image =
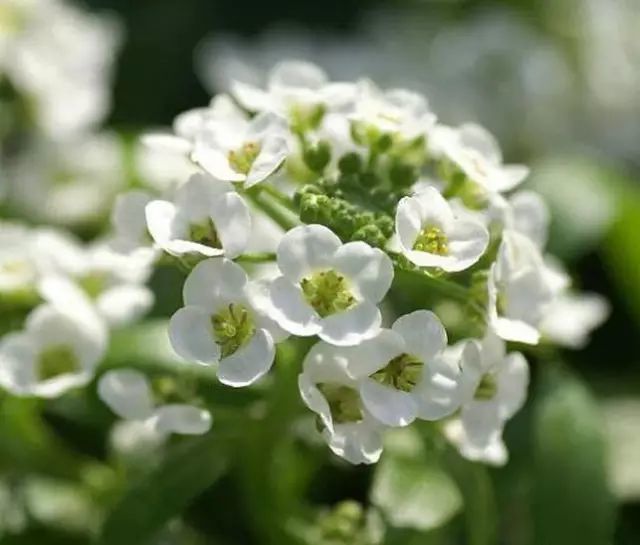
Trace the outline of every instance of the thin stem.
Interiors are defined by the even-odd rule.
[[[297,214],[297,209],[293,202],[291,198],[276,188],[266,183],[262,185],[261,190],[269,195],[277,202],[288,209]]]
[[[236,258],[236,261],[240,262],[249,263],[257,263],[255,264],[274,262],[276,259],[276,254],[271,252],[257,252],[255,253],[246,253],[241,255]]]
[[[281,227],[287,231],[292,228],[298,226],[299,222],[292,218],[291,213],[285,210],[271,200],[265,197],[265,195],[259,191],[247,191],[246,195],[256,207],[257,207],[267,215]]]
[[[394,273],[398,276],[406,275],[419,280],[426,287],[442,296],[457,300],[459,302],[467,305],[480,315],[484,315],[485,311],[482,307],[472,300],[470,289],[453,281],[430,276],[423,272],[418,270],[414,271],[405,269],[396,265]]]

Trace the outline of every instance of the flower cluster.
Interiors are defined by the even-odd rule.
[[[277,345],[289,336],[317,338],[302,361],[298,381],[302,400],[317,416],[317,426],[333,452],[353,463],[371,463],[379,460],[384,429],[408,425],[417,419],[443,422],[443,432],[466,457],[500,465],[507,457],[501,434],[505,424],[525,402],[529,374],[527,361],[520,352],[510,351],[509,341],[531,346],[550,341],[578,348],[607,314],[606,303],[596,295],[577,295],[561,265],[544,253],[549,217],[543,199],[528,190],[516,190],[529,174],[525,166],[506,163],[494,138],[479,125],[447,126],[438,122],[425,97],[402,89],[382,91],[369,81],[333,82],[315,65],[290,60],[275,66],[264,89],[237,82],[229,95],[217,96],[210,105],[178,115],[171,133],[148,134],[144,140],[151,150],[194,165],[196,172],[174,188],[156,193],[137,191],[120,196],[114,214],[115,241],[129,253],[162,256],[189,272],[183,290],[184,305],[170,318],[169,335],[173,348],[184,360],[216,368],[219,382],[236,388],[251,385],[267,374],[274,362]],[[145,379],[132,370],[104,374],[100,384],[101,396],[121,417],[162,420],[163,407],[154,409]],[[255,241],[265,216],[280,227],[268,238],[268,250],[255,253]],[[197,411],[184,432],[198,433],[201,414]],[[459,310],[451,318],[451,304]]]

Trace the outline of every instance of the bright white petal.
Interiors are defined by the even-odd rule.
[[[394,358],[400,355],[405,351],[405,347],[403,339],[395,332],[387,329],[382,329],[376,336],[368,340],[363,341],[355,346],[343,347],[336,351],[344,361],[346,365],[346,372],[354,379],[361,379],[367,377],[383,368]]]
[[[262,143],[260,152],[253,163],[245,181],[245,188],[250,188],[264,180],[276,171],[285,160],[288,154],[288,144],[286,138],[279,136],[268,136]]]
[[[480,401],[474,400],[464,405],[461,412],[461,418],[465,431],[467,437],[470,443],[479,448],[485,447],[492,441],[496,434],[501,435],[504,423],[503,419],[500,419],[498,402],[492,401]]]
[[[162,248],[166,247],[167,243],[175,238],[175,228],[178,212],[176,206],[171,202],[160,200],[156,200],[148,203],[145,208],[146,225],[149,233],[158,246]]]
[[[376,305],[368,301],[364,301],[359,303],[354,307],[348,310],[334,314],[320,320],[321,329],[318,333],[319,337],[329,343],[338,346],[353,346],[365,340],[373,337],[379,332],[381,324],[381,315],[379,310]]]
[[[213,336],[213,328],[210,314],[200,307],[192,306],[187,306],[178,310],[171,318],[169,324],[169,337],[173,348],[177,354],[186,360],[204,364],[210,364],[218,361],[220,357],[220,349]]]
[[[335,269],[345,275],[350,283],[354,285],[360,296],[373,302],[378,302],[383,299],[390,287],[394,275],[393,265],[389,257],[381,249],[373,248],[362,241],[348,243],[342,246],[335,252],[334,263]]]
[[[383,424],[389,426],[405,426],[411,423],[416,418],[417,408],[415,402],[410,394],[385,385],[380,384],[372,379],[364,379],[360,385],[360,393],[363,404],[372,415]]]
[[[138,371],[131,369],[121,369],[106,372],[99,380],[97,390],[99,397],[115,413],[122,418],[133,420],[143,420],[151,416],[154,408],[152,394],[146,376]]]
[[[242,267],[227,259],[207,259],[197,264],[186,279],[183,289],[183,298],[185,305],[197,305],[208,309],[212,311],[217,310],[221,303],[235,301],[244,298],[244,291],[247,284],[247,277]]]
[[[504,420],[511,418],[523,405],[526,399],[529,380],[529,370],[527,362],[523,355],[519,353],[510,353],[504,361],[503,367],[498,376],[498,394],[500,402],[500,415]]]
[[[278,277],[272,281],[269,290],[270,306],[269,313],[270,317],[276,321],[278,325],[293,335],[304,336],[309,336],[318,334],[321,328],[319,317],[305,300],[301,290],[284,277]]]
[[[332,267],[334,255],[342,244],[338,236],[326,227],[314,224],[296,227],[287,232],[283,237],[277,249],[277,259],[279,267],[282,273],[293,282],[299,282],[305,276],[318,270]]]
[[[318,89],[327,83],[328,79],[326,73],[319,67],[309,62],[294,60],[287,60],[279,63],[272,69],[269,78],[269,88],[275,88],[279,87],[286,88]]]
[[[235,387],[247,386],[257,381],[269,371],[275,358],[275,348],[273,340],[269,334],[263,329],[258,329],[249,342],[235,353],[221,360],[218,369],[217,375],[220,381],[224,384]]]
[[[444,327],[436,315],[429,311],[423,310],[419,310],[400,317],[396,321],[392,326],[392,330],[403,338],[406,352],[419,358],[427,364],[447,346],[447,336]]]
[[[449,251],[449,256],[453,258],[445,270],[452,272],[460,271],[468,268],[472,265],[476,263],[486,250],[489,242],[489,234],[486,228],[479,223],[473,221],[463,220],[457,220],[452,225],[450,230],[447,234]]]
[[[157,408],[153,420],[157,431],[163,433],[175,433],[189,435],[200,435],[205,433],[210,430],[212,419],[210,413],[207,411],[193,406],[180,404],[163,405]]]
[[[3,337],[0,343],[0,386],[15,395],[22,395],[29,392],[37,381],[35,366],[35,362],[37,355],[37,348],[31,340],[23,333],[9,333]]]
[[[235,258],[246,249],[251,232],[251,217],[249,209],[242,197],[236,193],[228,192],[217,197],[212,204],[210,213],[224,250],[225,256],[229,258]]]
[[[411,250],[417,237],[421,231],[422,225],[421,208],[416,199],[409,197],[404,197],[399,201],[396,211],[396,218],[395,222],[396,230],[396,234],[401,245],[406,250]]]
[[[103,292],[96,301],[99,314],[113,327],[126,325],[138,320],[149,311],[153,304],[154,300],[153,292],[145,286],[137,285],[118,285]]]

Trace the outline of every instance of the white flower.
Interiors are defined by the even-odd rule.
[[[172,316],[169,326],[169,334],[172,346],[178,355],[187,360],[207,365],[219,362],[217,373],[220,381],[225,384],[237,387],[250,385],[267,373],[271,367],[275,356],[275,344],[286,337],[277,325],[262,312],[262,297],[261,286],[248,283],[246,274],[241,267],[225,259],[209,259],[199,263],[192,271],[186,280],[183,291],[184,306]]]
[[[492,435],[487,445],[479,446],[469,441],[462,422],[459,418],[453,418],[446,422],[443,428],[444,435],[459,451],[462,457],[472,461],[484,463],[496,466],[501,466],[507,463],[508,457],[508,453],[501,435]]]
[[[237,80],[233,81],[231,87],[231,92],[241,105],[248,110],[255,112],[270,111],[286,117],[313,113],[311,108],[322,105],[321,91],[328,82],[327,76],[322,69],[311,63],[293,60],[289,60],[277,63],[269,73],[266,91],[254,86]],[[309,112],[299,111],[304,108],[308,108]]]
[[[304,359],[303,371],[299,376],[298,382],[302,398],[306,405],[318,415],[323,436],[334,453],[354,464],[369,464],[377,462],[383,449],[381,434],[383,427],[369,414],[360,397],[357,381],[349,376],[344,365],[344,359],[341,355],[342,349],[321,341],[312,347]]]
[[[128,324],[138,319],[149,310],[153,302],[153,294],[144,284],[151,274],[149,255],[134,253],[129,255],[119,254],[106,245],[100,243],[85,247],[69,236],[50,230],[41,230],[35,234],[34,244],[41,270],[39,289],[45,299],[63,308],[66,298],[72,298],[80,306],[92,306],[112,326],[120,326]],[[69,285],[72,281],[76,286]]]
[[[284,329],[293,335],[304,336],[318,335],[322,339],[332,344],[344,346],[354,345],[378,333],[381,322],[381,315],[376,305],[383,299],[391,284],[393,277],[393,266],[388,256],[382,251],[362,242],[352,242],[345,244],[329,229],[320,225],[305,225],[294,228],[284,235],[277,250],[277,261],[281,275],[273,280],[269,289],[269,315]]]
[[[444,327],[432,312],[420,310],[398,318],[390,330],[384,329],[375,337],[356,346],[333,350],[334,357],[343,363],[349,376],[357,381],[357,387],[363,404],[371,415],[387,426],[405,426],[417,418],[428,420],[438,420],[452,413],[459,406],[457,377],[458,373],[457,363],[446,359],[443,352],[447,345],[447,337]]]
[[[35,123],[48,135],[58,139],[80,134],[100,123],[108,112],[111,72],[120,40],[120,29],[117,21],[108,16],[96,16],[61,0],[11,2],[5,15],[13,19],[11,36],[5,41],[0,27],[0,64],[12,83],[33,105]],[[7,1],[3,0],[3,11]]]
[[[224,255],[233,259],[243,252],[248,242],[251,228],[251,219],[249,209],[243,199],[235,192],[230,184],[216,180],[205,174],[195,174],[176,191],[175,202],[156,200],[146,203],[145,210],[147,228],[157,247],[173,255],[195,253],[210,257]]]
[[[405,139],[409,139],[427,135],[435,125],[436,118],[424,96],[404,89],[392,89],[383,92],[370,81],[364,80],[359,82],[356,86],[352,104],[353,109],[348,116],[351,121],[356,124],[356,133],[359,126],[366,128],[373,127],[384,134],[397,135]]]
[[[491,268],[487,286],[488,296],[488,319],[491,326],[502,339],[532,344],[537,344],[540,338],[539,325],[545,311],[553,296],[549,275],[538,250],[532,241],[523,235],[513,231],[505,230],[496,261]]]
[[[118,191],[124,187],[126,178],[122,148],[117,136],[111,133],[98,133],[56,142],[40,139],[36,140],[23,152],[14,157],[8,165],[7,182],[7,198],[9,202],[29,217],[52,223],[73,226],[94,222],[107,216]]]
[[[219,179],[232,182],[243,182],[247,189],[264,180],[276,171],[285,160],[288,154],[287,129],[285,119],[270,113],[261,113],[249,121],[239,120],[226,120],[210,123],[197,134],[191,158],[211,175]]]
[[[16,293],[32,291],[36,285],[38,271],[36,266],[32,245],[33,238],[31,230],[21,225],[10,223],[0,223],[0,293]]]
[[[111,221],[113,232],[113,237],[110,244],[117,252],[128,253],[144,248],[149,248],[152,241],[147,228],[145,213],[145,207],[152,199],[151,193],[140,190],[130,190],[117,196],[112,210]]]
[[[482,342],[468,341],[456,350],[461,350],[460,365],[460,393],[462,400],[460,416],[465,439],[471,448],[484,449],[494,445],[501,436],[504,425],[521,407],[526,399],[529,378],[528,364],[522,354],[516,352],[507,354],[504,341],[489,329]]]
[[[145,375],[135,369],[118,369],[109,371],[102,375],[98,383],[98,394],[102,401],[109,406],[112,411],[125,420],[140,421],[147,427],[161,434],[174,433],[192,435],[204,434],[210,429],[212,420],[209,412],[192,405],[176,403],[155,405],[152,389]]]
[[[555,343],[575,349],[583,348],[588,342],[590,333],[604,322],[609,315],[610,307],[606,299],[596,293],[573,293],[568,292],[558,295],[548,307],[545,312],[540,325],[540,330],[544,338],[548,339]]]
[[[486,228],[476,221],[457,217],[449,204],[435,188],[427,188],[420,194],[404,198],[399,202],[396,213],[396,234],[403,254],[413,263],[422,267],[437,267],[449,272],[461,271],[475,264],[485,251],[489,241],[489,234]]]
[[[543,248],[547,242],[550,219],[550,215],[549,210],[545,202],[540,195],[532,191],[527,191],[523,190],[513,194],[509,199],[505,221],[505,227],[516,231],[526,236],[539,248]]]
[[[40,305],[27,318],[24,330],[7,334],[0,341],[0,385],[15,395],[51,398],[61,395],[70,389],[85,385],[91,380],[97,365],[105,352],[107,340],[107,334],[101,322],[94,314],[75,315],[69,312],[63,312],[51,305]]]
[[[521,183],[529,175],[529,169],[522,165],[507,165],[503,164],[502,154],[498,144],[492,135],[481,126],[474,124],[465,124],[457,128],[440,125],[433,131],[428,145],[436,156],[443,156],[455,165],[471,180],[490,192],[503,192],[511,190]]]

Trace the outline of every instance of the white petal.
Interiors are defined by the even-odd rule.
[[[229,192],[217,197],[212,204],[210,212],[211,216],[224,250],[225,255],[229,258],[235,258],[246,249],[251,232],[251,217],[249,209],[242,197],[236,193]]]
[[[100,399],[115,413],[122,418],[133,420],[142,420],[150,417],[154,409],[152,394],[146,376],[138,371],[131,369],[120,369],[106,372],[99,380],[97,390]]]
[[[354,285],[360,296],[373,302],[379,302],[385,296],[391,285],[394,273],[392,261],[381,249],[373,248],[362,241],[348,243],[342,246],[335,252],[334,263],[335,269],[345,275],[350,283]]]
[[[369,412],[384,425],[393,426],[405,426],[409,424],[416,418],[417,408],[412,397],[409,393],[387,386],[380,384],[374,380],[367,378],[362,381],[359,389],[362,401]]]
[[[278,277],[272,281],[269,290],[269,294],[271,306],[269,310],[269,315],[273,319],[284,329],[294,335],[305,336],[317,335],[321,328],[319,318],[310,305],[306,302],[300,289],[294,285],[285,277]]]
[[[258,329],[248,343],[233,354],[220,360],[217,375],[220,381],[224,384],[235,387],[247,386],[257,381],[269,371],[275,358],[275,348],[273,340],[269,334],[264,329]]]
[[[461,391],[459,386],[460,374],[441,360],[427,364],[424,372],[425,376],[411,393],[417,408],[417,417],[426,420],[434,421],[439,420],[453,413],[461,405]]]
[[[307,373],[301,373],[298,378],[298,384],[301,397],[306,406],[311,410],[318,414],[322,421],[324,426],[332,433],[334,428],[330,408],[326,399],[320,391]]]
[[[288,154],[288,144],[286,138],[279,136],[269,136],[262,142],[262,146],[258,155],[253,163],[245,181],[245,188],[250,188],[262,181],[275,172],[285,160]]]
[[[293,282],[299,282],[305,276],[318,270],[326,269],[332,267],[334,255],[342,244],[338,236],[326,227],[314,224],[300,226],[293,228],[284,235],[277,250],[277,259],[279,267],[284,276]]]
[[[151,199],[148,192],[137,190],[133,190],[122,194],[118,195],[113,206],[112,221],[116,235],[120,239],[125,239],[131,243],[132,247],[141,244],[147,231],[146,219],[144,210],[146,205]]]
[[[185,305],[198,305],[214,312],[223,303],[236,301],[244,298],[244,291],[247,284],[247,276],[242,267],[227,259],[207,259],[197,264],[186,279],[183,289],[183,298]]]
[[[99,312],[112,327],[127,325],[139,319],[150,310],[154,301],[154,296],[152,291],[145,286],[124,284],[118,285],[103,292],[96,301],[96,304]]]
[[[458,129],[458,134],[464,146],[474,149],[490,162],[494,164],[498,164],[502,162],[502,154],[499,145],[494,136],[483,127],[479,125],[471,123],[461,125]]]
[[[334,314],[320,320],[321,329],[318,333],[319,337],[327,342],[339,346],[352,346],[357,344],[364,340],[372,338],[379,332],[381,324],[381,315],[379,310],[376,305],[368,301],[364,301],[359,303],[354,307],[348,310]]]
[[[148,203],[145,207],[146,224],[149,233],[158,246],[162,248],[166,247],[167,243],[176,237],[176,227],[178,211],[175,205],[171,202],[160,200],[156,200]]]
[[[156,430],[162,433],[175,433],[189,435],[200,435],[205,433],[210,430],[212,418],[209,412],[190,405],[179,404],[163,405],[157,408],[153,417]]]
[[[334,453],[353,464],[369,464],[376,463],[379,459],[383,449],[381,432],[381,428],[372,424],[365,422],[358,423],[349,423],[336,426],[332,435],[325,429],[329,446]]]
[[[342,347],[335,351],[343,358],[346,365],[346,372],[354,379],[361,379],[367,377],[385,367],[391,360],[400,355],[405,351],[405,347],[403,339],[395,332],[387,329],[382,329],[376,336],[351,347]]]
[[[231,168],[228,158],[228,152],[222,149],[215,147],[208,139],[198,138],[195,143],[194,150],[191,156],[192,160],[202,167],[205,171],[218,179],[233,182],[243,181],[246,177],[244,174],[238,172]]]
[[[440,228],[446,232],[449,225],[453,220],[453,213],[449,204],[439,191],[433,187],[428,187],[422,192],[410,198],[416,200],[420,207],[421,220],[422,226],[435,226]]]
[[[422,228],[421,208],[417,200],[411,197],[403,197],[398,204],[396,211],[396,218],[395,222],[396,234],[403,249],[408,250],[412,249],[416,239]]]
[[[526,399],[529,380],[529,370],[527,362],[523,355],[519,353],[510,353],[504,361],[503,369],[498,376],[498,392],[500,407],[500,417],[506,420],[512,417],[523,405]]]
[[[308,62],[295,60],[288,60],[278,63],[271,71],[269,77],[269,87],[272,88],[280,87],[289,88],[289,87],[310,89],[318,89],[327,83],[328,79],[326,73],[320,68],[314,64]]]
[[[436,315],[429,311],[423,310],[419,310],[400,317],[396,321],[392,326],[392,330],[403,338],[406,352],[417,357],[427,364],[447,346],[447,335],[444,327]]]
[[[471,266],[476,263],[486,250],[489,242],[489,234],[486,228],[482,225],[474,221],[462,220],[458,220],[453,223],[450,231],[447,233],[449,250],[449,255],[452,259],[450,264],[443,268],[450,272],[455,272],[463,270]]]
[[[523,165],[504,165],[495,173],[491,177],[491,186],[495,191],[506,192],[513,189],[526,179],[531,169]]]
[[[244,108],[252,112],[258,112],[271,109],[272,105],[272,98],[269,93],[252,85],[238,81],[233,81],[231,84],[231,93]]]
[[[512,196],[509,201],[512,208],[513,218],[514,224],[513,228],[531,239],[539,248],[543,248],[546,243],[550,219],[550,213],[548,208],[541,196],[534,192],[530,191],[520,191]]]
[[[496,434],[501,435],[504,424],[504,420],[500,418],[498,403],[493,400],[489,401],[480,401],[474,400],[464,405],[461,412],[461,419],[469,442],[475,446],[481,448],[486,446],[492,441]]]
[[[185,155],[190,152],[192,145],[187,139],[166,133],[152,133],[150,134],[143,135],[142,140],[143,145],[158,151],[167,153],[172,153],[180,155]]]
[[[35,369],[37,353],[37,348],[25,333],[9,333],[0,340],[0,385],[14,395],[22,395],[28,393],[37,381],[36,371]]]
[[[178,310],[171,318],[169,324],[169,337],[173,348],[177,354],[186,360],[204,364],[210,364],[218,361],[220,357],[220,349],[213,336],[213,327],[211,323],[211,315],[201,307],[187,306]]]

